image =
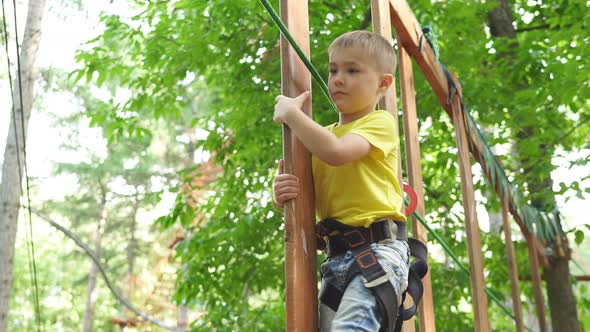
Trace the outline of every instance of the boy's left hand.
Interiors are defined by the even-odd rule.
[[[275,98],[276,103],[275,106],[275,110],[273,120],[278,123],[283,123],[287,124],[290,113],[296,111],[301,111],[303,104],[308,98],[310,94],[309,90],[304,92],[295,98],[290,98],[283,95],[280,95]]]

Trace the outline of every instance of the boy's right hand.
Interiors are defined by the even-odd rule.
[[[274,180],[273,187],[273,199],[276,206],[283,209],[285,202],[294,198],[298,195],[299,191],[299,182],[298,178],[294,175],[290,174],[284,174],[284,161],[279,159],[279,164],[278,173]]]

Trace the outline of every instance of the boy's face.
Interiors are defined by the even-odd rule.
[[[380,96],[386,89],[382,87],[382,83],[383,75],[379,73],[371,60],[362,49],[355,47],[340,48],[333,49],[330,53],[330,72],[328,82],[328,86],[331,98],[343,115],[359,113],[361,116],[373,111],[376,104]]]

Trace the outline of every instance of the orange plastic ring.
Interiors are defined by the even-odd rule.
[[[403,186],[403,190],[409,197],[409,204],[405,209],[405,215],[408,216],[412,214],[415,210],[417,206],[417,195],[413,188],[408,185],[408,184],[404,183]]]

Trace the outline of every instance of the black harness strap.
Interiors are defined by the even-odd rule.
[[[392,285],[389,281],[389,277],[378,262],[370,245],[366,245],[352,251],[355,258],[355,264],[350,270],[347,279],[347,284],[351,281],[353,277],[360,273],[365,280],[370,284],[372,282],[380,282],[378,285],[369,287],[374,294],[376,298],[377,305],[383,317],[382,326],[382,331],[393,332],[396,325],[399,309],[396,292]],[[329,283],[326,283],[322,288],[319,295],[320,301],[332,309],[333,311],[337,311],[343,295],[343,292]]]
[[[319,223],[316,229],[319,237],[328,236],[327,250],[330,257],[345,253],[349,249],[355,258],[355,262],[349,271],[347,278],[347,283],[360,273],[364,279],[366,286],[372,290],[376,298],[378,307],[383,317],[380,331],[395,332],[400,331],[403,321],[411,318],[416,313],[416,305],[423,295],[423,287],[420,279],[427,273],[427,255],[426,246],[416,239],[409,239],[410,252],[412,256],[416,258],[414,263],[410,267],[407,291],[402,294],[402,304],[407,292],[415,302],[412,307],[405,309],[398,302],[396,292],[389,280],[390,276],[385,272],[379,263],[371,247],[371,243],[390,242],[394,239],[407,240],[406,222],[395,222],[387,219],[373,223],[370,228],[348,226],[334,219],[326,219]],[[328,283],[322,286],[319,296],[320,301],[336,312],[343,296],[342,291]]]
[[[408,286],[403,297],[405,300],[405,295],[409,294],[413,301],[413,306],[400,310],[400,318],[404,321],[409,319],[416,314],[417,306],[423,295],[423,288],[422,279],[426,274],[428,270],[427,259],[427,248],[421,241],[409,237],[408,242],[410,249],[410,255],[414,257],[414,261],[410,266],[408,280]]]

